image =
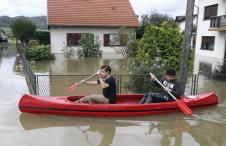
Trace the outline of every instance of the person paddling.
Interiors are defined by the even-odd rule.
[[[76,101],[76,103],[88,103],[105,104],[115,104],[116,102],[116,84],[115,80],[111,75],[111,68],[110,66],[105,64],[106,65],[102,65],[100,69],[96,74],[98,76],[98,80],[94,81],[90,81],[86,82],[86,81],[83,83],[90,85],[100,85],[103,90],[103,95],[92,95],[86,96]],[[83,82],[82,80],[81,82]]]
[[[157,93],[146,93],[139,102],[141,104],[155,103],[160,102],[167,102],[176,101],[166,92],[168,91],[178,99],[180,99],[180,97],[182,94],[181,86],[179,82],[177,81],[176,76],[176,70],[174,69],[167,69],[166,72],[165,77],[161,80],[160,81],[163,85],[165,88],[164,87],[165,92]],[[156,78],[154,74],[150,73],[150,79],[154,81],[157,87],[160,84],[156,83],[155,78]]]

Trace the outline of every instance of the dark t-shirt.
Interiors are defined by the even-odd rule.
[[[169,89],[170,89],[171,94],[172,94],[178,99],[180,99],[180,97],[182,94],[181,86],[180,84],[176,79],[168,81],[164,78],[159,81],[163,84],[163,86],[168,88]],[[165,91],[161,93],[164,95],[166,95],[170,97],[170,95],[166,92]],[[160,86],[155,80],[156,84],[157,85],[160,87]]]
[[[116,85],[115,80],[112,76],[110,77],[104,81],[106,83],[110,86],[106,88],[103,88],[103,96],[109,99],[109,102],[112,104],[116,103]],[[100,85],[100,81],[98,80],[97,81]]]

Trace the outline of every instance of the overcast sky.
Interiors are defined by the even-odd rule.
[[[147,14],[154,10],[158,12],[167,14],[173,17],[180,15],[185,15],[185,12],[187,0],[130,0],[131,4],[134,9],[135,13],[140,16],[143,14]],[[0,16],[6,15],[12,17],[21,15],[26,16],[34,16],[47,15],[47,0],[1,0],[0,5]]]

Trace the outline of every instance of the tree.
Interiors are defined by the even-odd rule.
[[[151,25],[146,28],[145,31],[143,38],[139,41],[139,48],[137,56],[138,61],[143,64],[152,65],[158,60],[155,60],[160,58],[159,63],[162,65],[166,68],[172,67],[178,69],[179,69],[180,60],[181,54],[181,50],[183,39],[182,35],[179,29],[180,28],[172,27],[170,23],[166,22],[162,22],[159,26],[155,25]],[[158,58],[155,57],[160,57]]]
[[[98,57],[102,55],[102,51],[100,49],[100,43],[98,42],[98,38],[94,37],[94,35],[90,33],[82,35],[80,41],[79,39],[78,50],[76,51],[78,56],[81,57]]]
[[[34,35],[35,33],[36,27],[31,21],[24,17],[20,17],[20,18],[13,21],[10,26],[12,30],[12,32],[16,39],[16,42],[17,44],[19,39],[23,45],[24,44],[27,45],[30,40]]]
[[[118,46],[114,47],[115,52],[119,54],[122,54],[124,58],[127,57],[135,57],[138,49],[138,45],[136,40],[136,36],[134,31],[135,30],[131,29],[125,27],[123,27],[119,29],[117,36],[113,41],[118,42],[120,42],[120,47]]]
[[[182,53],[181,59],[180,72],[180,77],[179,79],[182,86],[182,92],[184,93],[185,88],[187,80],[188,71],[189,55],[189,51],[191,47],[192,30],[193,22],[193,13],[195,0],[187,0],[186,16],[185,21],[185,26],[184,41]]]
[[[151,82],[150,80],[150,76],[149,74],[150,72],[156,75],[157,78],[161,78],[162,77],[164,73],[164,69],[162,68],[158,68],[154,66],[149,65],[141,64],[135,61],[133,65],[131,66],[129,66],[130,75],[127,81],[124,81],[124,85],[130,93],[138,93],[155,92],[159,92],[162,90],[155,86],[154,82]]]
[[[178,27],[178,25],[174,20],[173,18],[166,14],[162,14],[155,11],[152,11],[150,15],[142,15],[141,17],[142,21],[141,19],[141,25],[137,30],[136,34],[138,39],[142,38],[143,35],[146,27],[150,25],[160,25],[162,22],[167,21],[168,21],[169,25],[170,23],[172,27]]]

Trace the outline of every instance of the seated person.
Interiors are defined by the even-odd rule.
[[[108,65],[102,65],[101,69],[96,73],[99,79],[95,81],[92,81],[84,82],[85,84],[94,85],[100,85],[102,87],[103,91],[103,95],[91,95],[83,97],[83,98],[76,101],[78,103],[89,103],[106,104],[112,104],[116,103],[116,84],[115,80],[111,75],[111,67]]]
[[[179,99],[182,94],[181,87],[181,86],[177,80],[176,77],[176,73],[175,69],[168,69],[167,71],[166,69],[166,74],[164,78],[161,80],[160,81],[163,85],[165,88],[165,92],[159,93],[148,93],[144,94],[143,98],[138,102],[141,104],[153,103],[162,102],[168,102],[175,101],[167,92],[167,91],[171,93],[175,97]],[[151,77],[150,79],[153,80],[155,80],[155,75],[154,75],[150,73]],[[158,86],[160,86],[156,81],[155,82],[155,84]]]

